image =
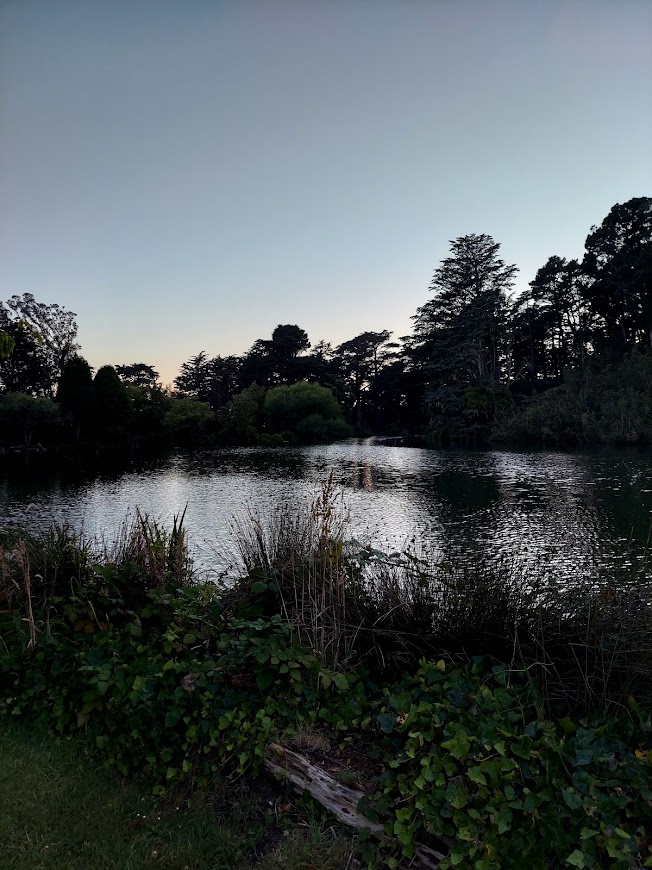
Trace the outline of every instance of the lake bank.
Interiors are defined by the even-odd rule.
[[[260,538],[256,526],[240,541],[250,573],[228,591],[191,582],[181,524],[165,530],[143,517],[111,554],[97,554],[73,538],[56,533],[4,549],[0,666],[0,712],[15,719],[41,717],[62,734],[89,733],[102,757],[125,775],[146,771],[163,797],[180,783],[206,784],[215,775],[236,777],[262,767],[271,744],[317,748],[326,758],[357,757],[344,771],[349,783],[365,782],[358,809],[390,836],[384,859],[390,868],[424,845],[448,854],[440,866],[511,867],[526,856],[534,867],[565,860],[576,866],[597,867],[607,855],[628,865],[651,855],[645,833],[652,819],[651,758],[648,729],[650,675],[642,650],[649,647],[649,611],[641,608],[646,590],[596,589],[537,602],[497,578],[442,574],[424,598],[425,566],[412,562],[379,564],[373,552],[368,554],[376,579],[370,583],[342,549],[328,491],[307,516],[300,514]],[[501,649],[512,651],[511,661],[486,655]]]

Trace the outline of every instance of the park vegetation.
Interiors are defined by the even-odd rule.
[[[39,721],[59,735],[84,739],[96,756],[128,777],[144,775],[164,804],[179,794],[248,782],[254,787],[274,746],[338,760],[341,780],[362,790],[357,808],[383,835],[374,848],[363,837],[359,855],[369,866],[406,867],[417,851],[438,850],[441,868],[643,867],[652,864],[652,789],[650,612],[652,592],[647,571],[559,590],[547,577],[518,577],[509,566],[469,568],[423,560],[410,552],[387,555],[346,540],[346,515],[329,480],[306,512],[284,507],[266,524],[254,516],[240,527],[232,557],[237,579],[230,586],[207,585],[193,574],[182,516],[168,530],[140,514],[114,542],[92,543],[61,527],[36,536],[12,534],[0,552],[0,716],[16,723]]]
[[[307,332],[294,324],[278,324],[269,339],[258,339],[243,356],[212,356],[201,350],[184,363],[172,386],[164,388],[155,369],[144,362],[101,367],[95,374],[79,353],[75,315],[56,304],[39,303],[28,293],[0,303],[0,437],[4,446],[91,440],[107,443],[133,443],[155,437],[188,446],[308,443],[333,440],[353,434],[413,434],[433,444],[506,442],[572,445],[597,443],[635,444],[652,443],[652,197],[637,197],[613,207],[601,224],[590,229],[581,261],[553,256],[538,270],[525,293],[513,295],[517,266],[501,259],[500,246],[491,236],[471,234],[451,241],[450,255],[436,267],[430,287],[432,296],[415,312],[413,333],[396,339],[389,330],[362,333],[335,347],[323,340],[311,345]]]

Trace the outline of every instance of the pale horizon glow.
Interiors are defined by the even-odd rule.
[[[155,366],[168,384],[184,360],[203,350],[212,355],[241,354],[280,323],[297,323],[316,341],[340,343],[365,330],[409,333],[413,313],[428,299],[431,274],[455,237],[473,232],[493,235],[506,262],[518,264],[517,290],[523,289],[550,255],[581,257],[585,237],[615,203],[652,193],[652,5],[646,0],[554,0],[544,3],[419,0],[81,0],[0,0],[0,299],[27,292],[76,312],[82,352],[92,365],[144,362]]]

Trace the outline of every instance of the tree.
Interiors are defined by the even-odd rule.
[[[241,385],[247,386],[254,382],[266,388],[295,381],[305,375],[309,365],[307,357],[300,357],[301,353],[311,346],[306,332],[295,324],[280,324],[274,329],[271,340],[257,339],[243,359],[240,374]]]
[[[0,330],[0,360],[7,358],[11,353],[15,346],[15,340],[9,333],[4,330]]]
[[[518,299],[512,313],[512,349],[511,353],[512,377],[525,380],[535,386],[541,381],[549,385],[560,383],[565,369],[577,365],[584,365],[590,345],[594,323],[584,297],[586,280],[580,265],[576,260],[569,261],[553,255],[537,273],[528,292]]]
[[[311,346],[306,332],[297,325],[288,324],[282,325],[280,324],[273,330],[270,349],[274,367],[275,380],[277,384],[296,382],[300,374],[300,364],[298,360],[299,355]]]
[[[132,406],[132,429],[137,433],[142,434],[159,432],[162,428],[164,417],[169,408],[171,400],[167,394],[157,386],[127,386],[126,389]]]
[[[95,391],[92,376],[92,369],[86,360],[79,356],[74,356],[65,363],[60,377],[56,396],[56,400],[63,412],[69,415],[73,425],[74,437],[79,440],[82,427],[89,423],[95,410]]]
[[[500,247],[490,236],[473,234],[451,241],[452,256],[445,259],[434,273],[430,288],[436,296],[420,308],[414,318],[417,342],[427,369],[441,383],[459,382],[467,384],[480,379],[501,380],[502,372],[508,295],[512,288],[517,269],[515,265],[508,265],[497,255]]]
[[[6,334],[13,343],[12,353],[0,358],[0,381],[6,391],[41,396],[50,395],[53,381],[53,371],[40,345],[31,330],[19,322],[8,319],[0,309],[0,322],[3,326]]]
[[[205,403],[210,395],[210,382],[211,376],[209,360],[206,352],[202,351],[182,364],[179,375],[174,380],[174,384],[178,393],[185,397],[195,398]]]
[[[370,408],[372,425],[376,428],[378,423],[378,380],[381,369],[395,358],[395,351],[398,345],[389,341],[392,333],[386,330],[380,332],[365,332],[338,346],[335,352],[338,368],[347,380],[352,399],[357,428],[361,429],[363,425],[365,399]]]
[[[105,365],[98,370],[94,379],[95,396],[98,422],[102,427],[117,427],[128,428],[132,418],[132,404],[126,388],[113,367],[109,365]]]
[[[220,357],[219,355],[211,359],[202,351],[182,365],[179,373],[174,382],[178,393],[184,396],[196,398],[205,403],[209,404],[215,412],[226,404],[238,389],[240,377],[241,361],[237,356]]]
[[[625,203],[614,205],[600,227],[592,227],[585,243],[585,254],[582,265],[584,272],[590,280],[586,295],[589,306],[603,321],[607,337],[620,336],[626,347],[639,343],[652,347],[652,197],[636,197]]]
[[[77,332],[76,315],[55,303],[49,304],[38,302],[31,293],[26,293],[21,296],[14,295],[5,304],[0,303],[6,312],[11,311],[15,319],[32,332],[41,346],[52,373],[52,386],[62,373],[64,364],[75,355],[79,347],[76,341]]]
[[[255,383],[266,389],[277,384],[274,372],[274,362],[271,352],[271,342],[261,339],[257,339],[242,359],[240,374],[240,382],[243,388]]]
[[[155,387],[159,384],[160,376],[158,372],[153,367],[143,363],[131,363],[133,364],[116,365],[115,369],[120,379],[125,386],[146,387]]]
[[[208,362],[208,395],[207,400],[213,410],[217,411],[227,404],[238,390],[241,361],[237,356],[222,357],[218,355]]]
[[[219,414],[220,432],[219,439],[222,444],[229,445],[252,445],[258,443],[260,432],[263,427],[263,410],[266,391],[255,382],[235,395],[222,409]]]
[[[451,256],[443,260],[434,273],[430,288],[436,296],[418,310],[414,318],[414,335],[410,342],[411,366],[421,372],[426,403],[430,411],[432,427],[443,441],[452,436],[452,429],[469,429],[471,441],[485,437],[486,426],[476,426],[478,399],[476,392],[467,395],[467,387],[482,383],[484,390],[490,391],[508,378],[508,299],[517,269],[516,265],[507,265],[499,255],[500,245],[489,236],[472,234],[451,241]],[[466,405],[466,395],[473,396],[473,408]],[[486,404],[494,405],[488,395]]]
[[[164,416],[164,425],[177,440],[192,445],[197,444],[202,438],[209,423],[214,419],[214,415],[209,405],[191,397],[172,398],[169,409]]]
[[[15,432],[20,431],[24,446],[30,448],[35,433],[51,431],[55,428],[59,421],[59,410],[56,404],[48,397],[36,397],[22,393],[7,393],[0,398],[0,426],[3,432],[11,435]]]
[[[272,334],[272,348],[274,352],[279,360],[288,360],[293,358],[303,351],[308,349],[310,345],[307,333],[302,329],[296,325],[288,324],[283,325],[279,324],[274,330]]]

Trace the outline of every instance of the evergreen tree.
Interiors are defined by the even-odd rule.
[[[636,197],[623,204],[615,204],[599,227],[593,227],[585,243],[586,251],[582,265],[584,272],[590,280],[586,294],[590,309],[602,319],[606,339],[618,337],[626,348],[638,343],[652,347],[652,197]]]
[[[60,377],[56,396],[56,400],[65,414],[69,415],[73,425],[74,437],[79,439],[81,431],[90,421],[95,411],[95,390],[93,382],[91,367],[86,360],[79,356],[74,356],[65,363]]]
[[[338,346],[335,353],[335,357],[339,372],[348,384],[356,427],[360,430],[366,424],[376,430],[378,423],[378,408],[379,376],[381,371],[395,356],[396,344],[389,341],[392,333],[385,330],[380,332],[365,332]]]
[[[580,264],[575,260],[569,261],[553,255],[538,272],[527,293],[520,297],[512,311],[512,350],[511,354],[512,376],[517,381],[522,379],[533,385],[553,385],[560,382],[566,368],[584,365],[590,348],[594,322],[585,300],[586,280]]]
[[[487,235],[467,235],[451,242],[452,256],[443,260],[439,268],[435,271],[430,287],[436,296],[420,308],[415,316],[416,351],[434,379],[441,385],[456,383],[468,384],[478,380],[501,380],[503,375],[508,295],[512,288],[517,266],[506,264],[498,255],[500,245]]]
[[[100,426],[109,427],[117,427],[128,428],[132,418],[132,403],[125,386],[112,366],[107,365],[100,368],[95,375],[94,382],[97,416]]]
[[[418,310],[414,318],[415,333],[410,345],[413,367],[421,372],[424,383],[426,401],[432,415],[449,420],[459,417],[458,424],[464,428],[477,417],[477,390],[472,391],[472,407],[467,407],[465,391],[480,383],[487,391],[508,380],[509,357],[508,328],[508,299],[517,269],[516,265],[507,265],[499,255],[500,246],[489,235],[474,235],[462,236],[451,242],[452,256],[445,259],[434,273],[430,288],[436,296]]]
[[[181,396],[195,398],[202,402],[207,402],[210,395],[210,384],[211,376],[209,359],[206,353],[203,351],[182,364],[179,375],[175,378],[174,383],[177,391]]]
[[[143,363],[131,363],[133,364],[116,365],[115,369],[120,379],[126,386],[143,387],[149,387],[153,388],[158,386],[160,377],[159,373],[153,367]]]

